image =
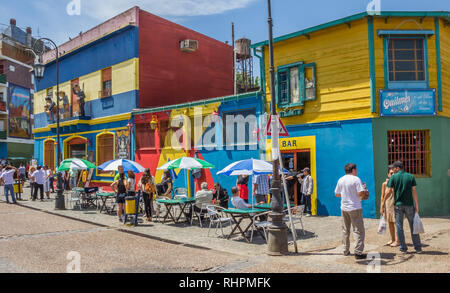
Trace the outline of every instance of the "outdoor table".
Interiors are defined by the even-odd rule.
[[[97,193],[97,196],[101,199],[102,203],[102,204],[100,208],[100,214],[104,209],[106,212],[107,213],[111,213],[113,209],[114,208],[108,209],[106,203],[109,198],[114,198],[116,197],[115,193],[111,192],[103,192],[101,193]]]
[[[227,238],[228,239],[233,235],[235,234],[236,229],[239,229],[241,235],[243,236],[247,243],[250,243],[248,239],[245,234],[253,224],[253,218],[254,214],[258,214],[264,212],[264,210],[260,209],[241,209],[229,208],[231,209],[226,209],[222,211],[226,213],[230,214],[235,224],[235,226],[230,233]],[[241,222],[246,218],[250,220],[250,223],[243,231],[240,226]]]
[[[187,217],[188,214],[185,212],[185,208],[189,205],[190,206],[195,203],[196,199],[187,198],[185,199],[157,199],[156,201],[159,203],[164,204],[167,210],[167,212],[165,216],[164,217],[163,222],[164,224],[168,216],[170,216],[172,220],[176,223],[177,223],[183,214]],[[174,215],[171,212],[172,207],[176,205],[179,205],[181,209],[179,216],[175,219]]]

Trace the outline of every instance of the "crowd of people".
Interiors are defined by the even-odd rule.
[[[422,249],[419,234],[413,234],[413,221],[415,214],[419,212],[418,198],[415,179],[413,175],[405,172],[403,162],[397,161],[388,167],[387,178],[382,184],[381,191],[380,213],[386,221],[389,228],[390,241],[385,244],[394,247],[400,247],[400,252],[407,253],[403,227],[403,218],[407,218],[410,228],[413,245],[417,253],[421,253]],[[345,175],[338,180],[335,190],[335,196],[341,198],[341,206],[343,241],[343,255],[350,255],[350,231],[353,226],[355,244],[355,258],[360,259],[366,258],[364,252],[365,229],[361,202],[368,199],[369,193],[366,186],[357,175],[357,168],[355,164],[347,164],[344,169]],[[119,221],[124,222],[125,198],[129,196],[134,196],[137,191],[141,191],[145,207],[146,221],[152,221],[153,215],[159,217],[161,207],[155,199],[159,197],[166,197],[171,198],[174,190],[172,177],[170,171],[166,170],[160,183],[156,184],[155,179],[147,168],[137,183],[134,171],[125,171],[120,165],[111,187],[116,194],[117,210]],[[19,168],[5,164],[0,166],[0,184],[4,186],[4,193],[7,203],[11,203],[9,199],[11,195],[12,205],[17,203],[13,186],[17,182],[22,183],[29,179],[31,188],[31,200],[35,201],[40,193],[40,200],[50,199],[50,193],[54,191],[54,182],[55,172],[46,166],[25,166],[21,164]],[[195,199],[194,212],[205,213],[205,205],[214,204],[228,209],[230,200],[234,208],[243,209],[251,208],[249,201],[249,175],[240,175],[236,181],[236,186],[231,188],[231,200],[226,189],[217,181],[210,191],[206,182],[201,183],[201,189],[196,192]],[[309,168],[305,168],[298,173],[292,170],[287,174],[283,175],[288,187],[289,198],[293,197],[293,187],[297,182],[300,187],[300,204],[305,205],[306,216],[311,215],[311,198],[314,188],[314,183]],[[253,188],[254,204],[267,203],[270,192],[270,175],[254,175],[252,179]],[[62,172],[64,188],[68,190],[76,186],[79,173],[75,170]]]

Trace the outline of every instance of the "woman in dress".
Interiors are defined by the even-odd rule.
[[[393,191],[385,200],[385,204],[384,207],[381,203],[380,210],[380,213],[384,218],[389,227],[389,229],[391,240],[384,245],[388,246],[395,247],[399,246],[399,244],[395,229],[395,222],[394,199],[394,195]],[[386,195],[386,188],[388,183],[391,176],[395,173],[392,165],[389,165],[388,170],[388,177],[385,182],[383,182],[382,186],[381,202],[382,204]]]

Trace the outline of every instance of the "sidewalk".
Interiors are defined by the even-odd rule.
[[[124,225],[118,221],[117,216],[100,213],[94,209],[88,210],[55,210],[54,198],[56,194],[51,194],[52,199],[44,201],[29,201],[30,188],[24,188],[23,201],[19,201],[19,205],[40,210],[46,212],[85,221],[96,223],[112,229],[119,229],[167,242],[187,246],[191,246],[243,256],[247,258],[246,262],[233,263],[221,268],[213,268],[211,272],[224,272],[238,268],[243,272],[366,272],[369,260],[355,261],[353,256],[346,257],[342,255],[341,242],[341,217],[303,217],[306,235],[301,234],[300,225],[296,226],[298,237],[297,242],[299,253],[295,254],[293,245],[289,245],[290,256],[271,257],[266,254],[267,246],[264,240],[256,234],[253,243],[246,243],[242,237],[236,236],[228,240],[219,237],[220,229],[216,235],[212,229],[208,238],[208,226],[200,228],[195,220],[193,227],[186,223],[179,224],[154,222],[142,222],[136,227]],[[383,246],[388,240],[388,235],[380,235],[376,234],[378,219],[364,219],[366,229],[365,252],[379,252],[382,272],[450,272],[450,263],[448,255],[450,251],[450,217],[445,218],[425,218],[423,221],[426,233],[421,235],[424,253],[420,255],[413,254],[401,255],[397,248]],[[406,240],[409,245],[409,250],[413,251],[409,233],[405,233]],[[225,227],[224,234],[230,233],[230,227]],[[408,225],[405,221],[405,231],[409,230]],[[3,191],[0,199],[4,200]],[[353,253],[353,244],[350,251]]]

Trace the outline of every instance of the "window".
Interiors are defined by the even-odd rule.
[[[150,124],[148,123],[138,123],[135,125],[136,129],[136,133],[135,137],[136,147],[138,149],[144,150],[145,149],[154,149],[155,147],[155,130],[152,130]]]
[[[102,134],[97,137],[97,166],[98,166],[106,162],[114,159],[115,150],[114,149],[114,134],[108,133],[104,133],[106,134]],[[113,176],[115,172],[104,171],[98,170],[98,175],[109,176]]]
[[[110,66],[109,68],[103,69],[102,72],[102,90],[100,94],[100,98],[106,97],[110,97],[112,94],[112,70]]]
[[[311,100],[315,100],[316,96],[315,65],[314,63],[306,64],[301,62],[283,66],[279,66],[277,75],[278,81],[278,107],[287,107],[300,106],[304,105],[304,101]]]
[[[389,39],[389,46],[388,50],[389,56],[389,81],[425,81],[424,64],[424,56],[423,39]]]
[[[406,131],[388,131],[388,163],[391,164],[397,161],[402,161],[406,172],[413,174],[417,176],[427,177],[431,176],[431,163],[430,156],[431,158],[429,130],[408,130]]]
[[[385,51],[386,49],[385,64],[386,88],[398,89],[399,88],[405,89],[410,88],[428,88],[427,63],[426,37],[387,37],[385,40]]]

